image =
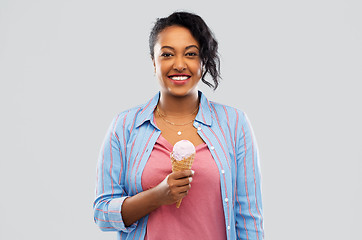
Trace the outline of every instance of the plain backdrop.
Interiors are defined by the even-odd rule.
[[[356,239],[360,238],[362,192],[362,149],[361,142],[362,126],[361,95],[362,67],[362,4],[360,0],[246,1],[156,1],[62,0],[0,0],[0,7],[0,141],[1,146],[0,179],[0,239],[116,239],[116,233],[102,233],[94,223],[92,207],[94,196],[96,162],[103,138],[112,119],[119,112],[145,102],[158,91],[158,83],[154,76],[148,48],[148,35],[157,17],[166,17],[176,10],[187,10],[201,15],[218,38],[220,46],[222,81],[218,90],[214,92],[204,86],[199,86],[209,99],[244,110],[251,120],[259,144],[264,214],[265,237],[270,240],[329,239]]]

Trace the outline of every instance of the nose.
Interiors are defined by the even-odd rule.
[[[180,57],[176,57],[175,60],[173,67],[176,70],[180,72],[181,72],[186,69],[186,64],[182,56],[178,56]]]

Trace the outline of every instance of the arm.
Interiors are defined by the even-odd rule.
[[[190,184],[192,180],[193,172],[190,170],[181,171],[169,174],[160,184],[153,188],[143,192],[141,192],[132,197],[127,198],[124,202],[122,209],[122,214],[126,227],[130,225],[142,217],[143,217],[159,207],[163,205],[168,205],[172,204],[176,202],[187,195],[189,190],[191,186]]]
[[[137,225],[137,221],[160,206],[166,204],[171,204],[183,197],[186,196],[190,188],[191,176],[193,175],[190,170],[171,174],[167,177],[156,187],[133,196],[128,196],[125,190],[124,183],[125,175],[126,171],[124,161],[124,147],[119,140],[121,134],[120,131],[115,131],[117,124],[118,117],[115,118],[108,131],[100,152],[97,169],[97,184],[96,193],[97,197],[94,203],[94,219],[102,231],[116,231],[131,232]]]
[[[236,218],[236,227],[238,239],[261,240],[263,239],[263,218],[261,192],[261,181],[258,151],[257,146],[250,123],[246,116],[243,112],[237,112],[239,121],[237,123],[236,155],[237,161],[237,189],[235,206]]]
[[[118,116],[113,119],[112,123],[108,130],[104,140],[99,154],[97,168],[96,199],[93,206],[94,210],[94,220],[102,231],[121,231],[128,232],[133,230],[136,226],[136,224],[127,228],[126,227],[120,216],[120,209],[128,195],[125,189],[123,181],[125,174],[125,162],[124,146],[120,144],[119,138],[123,139],[123,134],[122,129],[116,133],[117,124],[120,120],[121,116]]]

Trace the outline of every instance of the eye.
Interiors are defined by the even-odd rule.
[[[173,55],[170,53],[162,53],[161,56],[164,57],[170,57]]]
[[[189,56],[195,57],[193,56],[198,56],[198,53],[194,52],[189,52],[184,55]]]

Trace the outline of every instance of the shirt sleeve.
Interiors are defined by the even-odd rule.
[[[237,149],[236,155],[237,159],[237,191],[235,201],[236,223],[237,239],[261,240],[264,239],[263,224],[263,215],[261,193],[261,179],[259,162],[258,149],[250,123],[244,112],[238,112],[237,133],[237,137],[236,141]]]
[[[128,227],[124,224],[121,212],[123,202],[128,197],[124,185],[124,178],[125,170],[124,166],[125,152],[124,139],[122,126],[117,128],[117,124],[122,119],[119,115],[113,119],[112,123],[107,132],[106,136],[102,145],[98,160],[97,169],[96,196],[93,207],[94,211],[94,220],[102,231],[121,231],[128,233],[134,230],[137,226],[137,222]]]

